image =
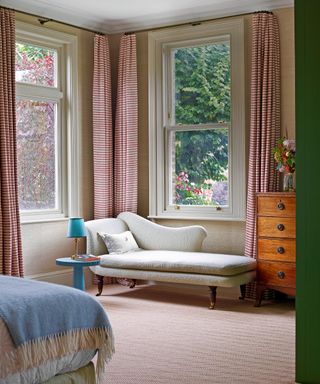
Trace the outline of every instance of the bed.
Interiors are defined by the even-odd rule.
[[[54,284],[14,277],[0,275],[0,384],[66,384],[70,383],[85,384],[92,384],[100,381],[106,365],[114,351],[114,344],[111,326],[105,311],[95,298],[86,293],[76,289]],[[95,367],[91,361],[97,354]]]

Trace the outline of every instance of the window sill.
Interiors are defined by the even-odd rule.
[[[182,216],[165,216],[167,215],[160,216],[148,215],[148,219],[155,220],[176,220],[195,221],[218,221],[239,222],[244,222],[247,220],[244,218],[224,217],[212,217]]]
[[[67,221],[70,219],[67,217],[63,217],[59,218],[41,218],[27,219],[25,220],[21,219],[20,222],[21,225],[30,224],[46,223],[46,222],[50,223],[51,222],[61,222]]]

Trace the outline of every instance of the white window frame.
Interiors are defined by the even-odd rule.
[[[148,43],[149,53],[148,61],[149,67],[149,216],[156,218],[223,220],[245,221],[246,196],[245,127],[245,97],[244,74],[244,25],[243,18],[237,18],[194,25],[166,29],[149,33],[149,39]],[[179,47],[197,44],[203,44],[221,40],[227,36],[230,40],[231,60],[231,121],[229,126],[229,206],[225,207],[174,205],[170,204],[168,176],[170,163],[167,152],[168,144],[168,133],[172,127],[172,112],[170,108],[171,89],[167,89],[168,79],[168,58],[170,50],[174,47]],[[186,128],[182,126],[176,130]],[[221,128],[226,125],[222,124]]]
[[[77,109],[78,111],[78,90],[77,85],[78,81],[77,60],[78,44],[76,36],[16,21],[16,41],[20,41],[36,45],[53,48],[58,51],[58,59],[57,63],[58,77],[58,82],[55,87],[37,86],[30,84],[19,82],[16,83],[16,95],[17,99],[30,99],[44,101],[49,100],[57,102],[57,118],[56,157],[59,182],[58,195],[59,207],[55,209],[32,210],[28,211],[20,211],[21,219],[21,223],[56,220],[60,220],[72,216],[80,216],[80,195],[81,191],[80,186],[80,138],[81,133],[78,126]]]

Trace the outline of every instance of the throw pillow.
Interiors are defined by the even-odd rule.
[[[118,254],[139,250],[139,248],[131,232],[127,231],[119,234],[115,234],[99,233],[99,234],[106,245],[108,250],[109,254]]]

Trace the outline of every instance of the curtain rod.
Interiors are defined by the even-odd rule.
[[[123,34],[128,35],[141,32],[147,32],[152,31],[159,30],[172,27],[177,27],[186,25],[190,25],[194,26],[199,25],[202,23],[230,18],[245,16],[255,14],[263,13],[270,14],[274,13],[271,11],[263,10],[261,11],[249,12],[235,15],[225,16],[196,21],[184,22],[172,25],[168,25],[159,27],[143,29],[134,31],[126,32]],[[100,35],[105,35],[105,33],[87,28],[79,26],[65,22],[30,13],[22,11],[7,7],[1,7],[2,8],[7,9],[16,12],[24,14],[30,16],[38,18],[39,24],[43,25],[48,22],[53,22],[65,25],[71,27],[86,31]]]
[[[149,28],[138,30],[123,33],[126,35],[129,35],[134,33],[145,32],[160,30],[172,27],[176,27],[188,25],[196,26],[206,22],[231,18],[246,16],[260,13],[273,14],[273,12],[271,11],[264,10],[260,11],[255,11],[244,13],[233,15],[228,16],[224,16],[213,18],[195,21],[184,22],[176,24],[163,26],[159,27]]]
[[[53,22],[65,25],[71,27],[86,31],[97,34],[102,35],[104,35],[104,33],[100,31],[98,31],[83,27],[72,24],[65,22],[53,19],[38,15],[23,11],[12,8],[0,6],[2,8],[7,9],[12,11],[30,16],[37,18],[40,24],[43,25],[48,22]]]

